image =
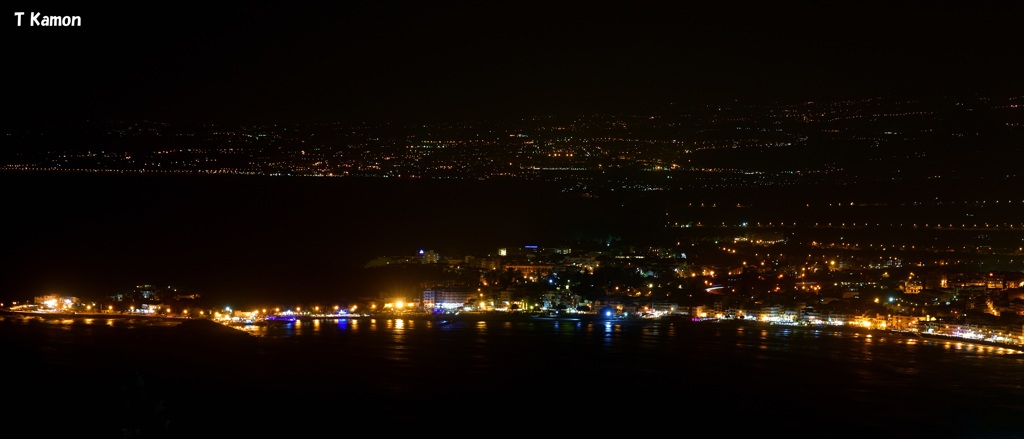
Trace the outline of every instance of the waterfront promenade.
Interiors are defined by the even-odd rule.
[[[0,314],[16,315],[46,319],[51,318],[106,319],[124,322],[163,326],[179,326],[181,331],[187,331],[196,335],[207,333],[240,334],[251,335],[251,333],[238,328],[252,324],[287,324],[297,321],[303,322],[346,319],[410,320],[429,321],[437,325],[446,325],[461,322],[541,322],[550,321],[586,324],[653,324],[669,322],[678,324],[786,326],[799,330],[827,330],[833,332],[896,336],[939,342],[969,344],[1014,350],[1024,354],[1024,345],[998,341],[963,337],[938,333],[923,333],[915,331],[896,331],[866,328],[854,325],[807,325],[771,323],[745,319],[708,319],[696,320],[686,316],[667,316],[656,318],[625,318],[601,316],[596,314],[574,314],[552,315],[539,313],[479,312],[466,312],[446,314],[416,313],[383,313],[336,315],[304,315],[278,320],[264,319],[257,322],[244,323],[228,320],[217,320],[205,318],[191,318],[119,313],[75,313],[14,311],[0,308]]]

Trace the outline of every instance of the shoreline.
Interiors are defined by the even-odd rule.
[[[810,330],[824,330],[871,335],[888,335],[926,340],[972,344],[1012,350],[1024,355],[1024,345],[958,337],[951,335],[882,329],[875,329],[846,325],[789,325],[758,321],[734,319],[720,319],[701,321],[694,321],[686,316],[671,316],[659,318],[622,318],[606,317],[592,314],[553,316],[531,313],[467,312],[456,314],[419,314],[401,315],[365,314],[345,316],[315,316],[304,317],[299,320],[376,319],[428,320],[443,325],[459,322],[568,322],[591,323],[632,324],[648,324],[671,323],[691,325],[710,324],[773,326]],[[237,327],[245,324],[235,324],[204,318],[141,315],[137,314],[75,313],[20,311],[0,309],[0,316],[7,315],[47,318],[96,318],[125,320],[158,321],[162,323],[176,323],[175,327],[192,332],[228,330],[232,333],[253,335]],[[278,322],[268,321],[261,324],[274,323],[287,324],[290,322]]]

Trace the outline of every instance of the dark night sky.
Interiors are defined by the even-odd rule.
[[[625,111],[661,106],[669,102],[698,103],[735,99],[785,101],[901,94],[910,95],[1016,91],[1021,73],[1019,24],[1024,8],[1017,2],[934,3],[930,2],[761,2],[756,6],[732,2],[425,2],[347,1],[314,6],[313,2],[247,2],[234,7],[164,2],[139,2],[113,6],[24,2],[11,5],[3,41],[6,63],[5,111],[21,120],[65,120],[105,118],[186,121],[270,122],[393,119],[483,118],[576,112]],[[81,28],[15,27],[13,11],[83,16]]]

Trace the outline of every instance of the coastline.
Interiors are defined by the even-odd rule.
[[[441,326],[461,322],[561,322],[619,324],[657,324],[666,323],[690,325],[719,324],[769,327],[776,326],[804,330],[824,330],[842,333],[854,333],[864,335],[886,335],[942,342],[961,343],[1009,349],[1024,355],[1024,345],[987,340],[971,339],[942,334],[867,328],[857,326],[811,325],[790,325],[750,320],[728,319],[718,319],[702,321],[694,321],[687,316],[671,316],[659,318],[625,318],[607,317],[594,314],[564,315],[552,316],[534,313],[476,312],[466,312],[454,314],[365,314],[345,316],[315,316],[304,317],[299,320],[378,319],[430,320]],[[158,322],[162,326],[170,326],[192,338],[216,335],[242,338],[254,338],[251,333],[239,328],[243,324],[233,324],[206,319],[130,314],[29,312],[0,309],[0,316],[6,315],[43,318],[95,318],[116,320],[130,323],[145,322]],[[288,322],[269,322],[284,324]]]
[[[1019,345],[1015,344],[979,339],[971,339],[950,335],[931,333],[907,333],[907,336],[931,340],[955,342],[956,343],[967,343],[1015,350],[1024,355],[1024,345]]]

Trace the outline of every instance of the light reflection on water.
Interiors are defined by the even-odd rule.
[[[943,412],[942,420],[972,427],[1010,421],[1024,414],[1024,356],[1011,350],[961,342],[828,329],[736,324],[673,322],[495,321],[363,318],[324,319],[283,324],[239,326],[259,348],[251,352],[238,347],[230,356],[221,352],[232,348],[215,339],[204,341],[191,334],[178,340],[172,327],[152,332],[140,320],[95,318],[13,318],[0,315],[0,336],[26,361],[18,373],[51,376],[54,372],[101,371],[114,377],[126,376],[121,368],[168,368],[151,372],[204,383],[212,370],[228,370],[243,378],[241,386],[276,392],[297,392],[341,382],[347,391],[380,401],[382,412],[397,416],[420,412],[417,408],[435,403],[438,389],[458,389],[459,399],[444,400],[459,412],[512,410],[497,394],[565,395],[577,405],[559,406],[560,411],[606,399],[611,388],[616,395],[651,394],[696,397],[710,409],[697,416],[713,416],[720,407],[744,407],[744,413],[763,416],[762,421],[824,419],[854,422],[867,428],[892,428],[891,422],[908,418],[935,418],[934,404],[958,407],[954,412]],[[194,342],[218,354],[195,366]],[[621,404],[613,404],[614,409],[638,416]],[[555,403],[544,396],[536,404]],[[28,345],[26,333],[40,346]],[[111,358],[91,354],[98,350]]]

